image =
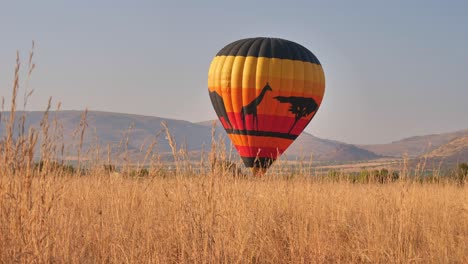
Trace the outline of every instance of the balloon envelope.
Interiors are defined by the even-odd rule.
[[[323,98],[325,87],[324,73],[320,63],[313,53],[304,47],[294,42],[276,38],[250,38],[236,41],[226,46],[217,53],[210,65],[208,76],[208,86],[210,98],[216,113],[235,147],[239,153],[246,167],[266,169],[281,155],[305,128],[318,110]]]

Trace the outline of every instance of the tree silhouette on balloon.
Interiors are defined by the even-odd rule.
[[[290,105],[289,109],[288,109],[291,113],[295,115],[295,120],[288,132],[289,135],[297,123],[302,117],[306,117],[317,110],[318,106],[314,99],[312,98],[300,97],[290,96],[292,97],[276,96],[277,97],[273,97],[281,103],[289,103]]]

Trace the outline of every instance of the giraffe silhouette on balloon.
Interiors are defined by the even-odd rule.
[[[255,130],[258,130],[258,125],[257,108],[258,106],[262,101],[267,91],[272,91],[272,89],[267,82],[265,86],[262,90],[259,96],[252,101],[252,102],[247,105],[242,107],[241,112],[241,116],[243,124],[244,129],[247,130],[246,128],[246,124],[245,120],[246,116],[251,114],[253,116],[252,123],[252,128],[253,126]]]

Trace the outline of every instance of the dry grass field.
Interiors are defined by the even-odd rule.
[[[77,128],[78,162],[73,170],[61,163],[60,135],[55,135],[46,117],[39,130],[23,130],[24,119],[15,117],[19,72],[18,62],[8,116],[2,115],[0,119],[4,128],[0,138],[0,263],[468,263],[468,193],[466,184],[443,178],[429,182],[416,181],[407,177],[383,184],[374,181],[354,183],[345,177],[331,178],[317,175],[307,167],[286,176],[273,170],[262,177],[233,177],[228,171],[218,168],[195,171],[185,159],[185,154],[172,142],[176,171],[163,171],[160,164],[152,164],[144,175],[133,177],[129,166],[122,165],[121,173],[115,173],[107,166],[109,160],[90,160],[89,155],[81,151],[81,142],[86,129],[86,113]],[[34,69],[30,54],[28,74]],[[210,159],[222,158],[213,151]],[[166,129],[169,142],[172,137]],[[38,164],[37,151],[42,162]],[[16,118],[23,122],[11,122]]]
[[[288,263],[468,263],[468,191],[453,184],[424,184],[404,182],[385,184],[354,184],[343,182],[314,181],[303,177],[288,180],[272,177],[257,179],[237,179],[210,174],[185,177],[143,179],[117,178],[101,175],[34,178],[30,187],[19,177],[2,176],[0,182],[0,262],[47,263]]]

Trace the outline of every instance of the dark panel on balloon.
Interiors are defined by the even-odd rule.
[[[277,137],[276,138],[292,139],[293,140],[297,138],[299,136],[293,134],[276,132],[266,131],[246,130],[230,129],[226,129],[227,134],[249,135],[254,136]]]
[[[284,59],[296,60],[308,62],[320,65],[319,61],[314,54],[304,47],[294,42],[277,38],[248,38],[231,43],[218,52],[216,56],[247,56],[260,57]]]
[[[241,157],[243,162],[247,168],[264,168],[266,169],[270,167],[275,160],[276,159],[271,158],[257,157]]]

